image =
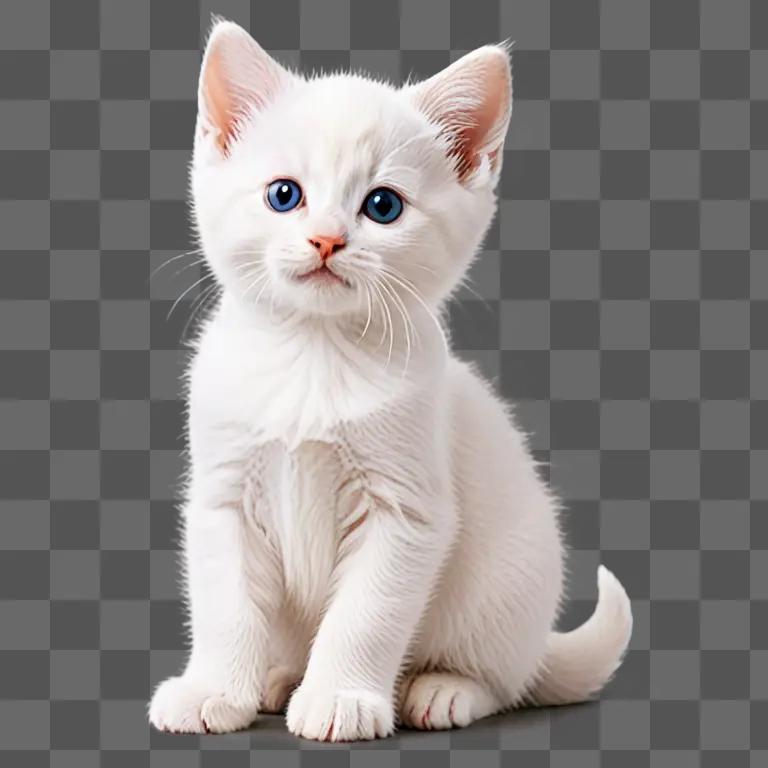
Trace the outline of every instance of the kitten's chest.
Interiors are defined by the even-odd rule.
[[[339,488],[344,484],[344,473],[334,444],[318,441],[304,441],[292,450],[279,443],[272,452],[268,467],[265,491],[269,499],[269,508],[280,551],[287,596],[294,603],[310,614],[320,611],[325,601],[336,556],[339,526],[344,513],[339,504]]]

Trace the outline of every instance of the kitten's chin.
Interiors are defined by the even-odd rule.
[[[282,305],[298,314],[310,316],[315,315],[328,317],[349,315],[360,310],[360,298],[357,289],[345,279],[339,275],[319,273],[304,275],[281,282],[275,291],[275,295]]]

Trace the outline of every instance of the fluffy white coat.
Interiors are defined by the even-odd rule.
[[[212,31],[201,73],[198,123],[191,177],[196,222],[204,253],[223,290],[223,298],[201,333],[189,375],[190,472],[184,511],[184,557],[192,646],[185,672],[160,684],[149,707],[156,728],[186,732],[225,732],[247,727],[261,711],[287,710],[288,728],[302,737],[337,741],[387,736],[398,722],[418,728],[450,728],[522,703],[562,703],[583,700],[601,688],[617,668],[631,635],[631,606],[617,579],[601,567],[597,610],[588,623],[568,634],[552,631],[564,584],[557,507],[508,411],[473,369],[451,355],[439,317],[447,298],[465,273],[491,221],[512,98],[508,54],[502,47],[479,48],[427,82],[397,87],[349,74],[305,79],[280,67],[239,26],[221,21]],[[396,222],[383,226],[360,213],[366,192],[386,185],[406,201]],[[278,178],[295,179],[303,190],[303,204],[287,214],[269,209],[264,188]],[[323,264],[311,239],[330,231],[343,234],[346,245],[326,263],[339,279],[299,279]]]

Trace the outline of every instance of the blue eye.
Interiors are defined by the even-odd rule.
[[[403,202],[399,195],[389,188],[381,187],[371,191],[366,198],[363,204],[362,210],[365,215],[372,220],[378,223],[387,224],[391,223],[399,217],[403,209]]]
[[[279,179],[272,182],[267,189],[267,200],[270,206],[277,212],[287,212],[297,207],[302,200],[302,191],[299,185],[294,181],[290,179]]]

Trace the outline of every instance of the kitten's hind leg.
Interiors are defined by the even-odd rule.
[[[277,613],[272,628],[272,635],[270,639],[270,662],[263,691],[260,711],[268,713],[278,714],[283,712],[292,693],[303,677],[313,633],[300,614],[289,602],[285,602]]]
[[[267,713],[276,714],[283,713],[291,694],[301,681],[301,673],[285,666],[273,666],[268,670],[260,711]]]
[[[416,674],[405,681],[400,715],[401,723],[408,727],[427,730],[440,730],[466,726],[473,721],[495,713],[501,710],[503,706],[492,692],[482,683],[458,674],[443,672]]]

